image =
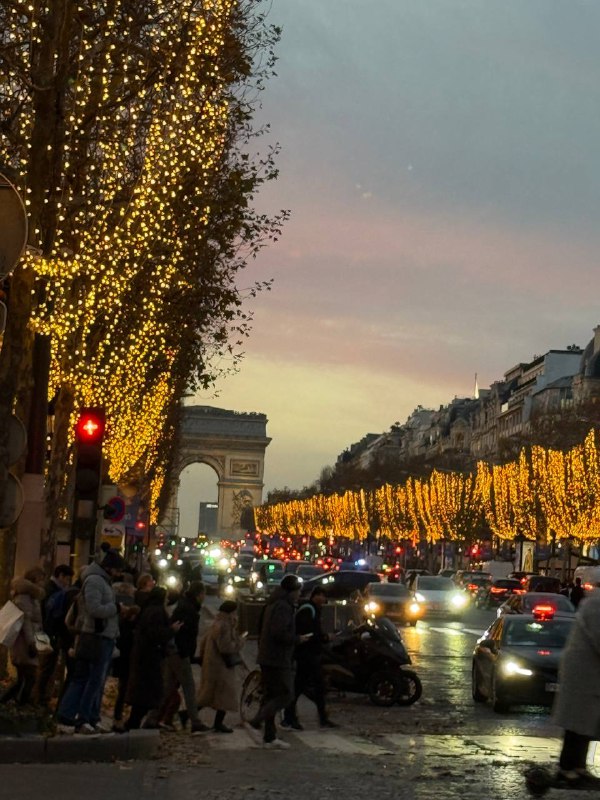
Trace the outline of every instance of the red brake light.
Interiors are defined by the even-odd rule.
[[[584,582],[583,587],[585,591],[590,591],[594,588],[593,584],[589,583],[585,583]]]
[[[506,592],[506,589],[501,587],[491,587],[490,592],[494,594],[498,594]]]
[[[527,581],[527,577],[525,576],[520,579],[520,583],[523,585],[525,585]]]
[[[551,655],[551,651],[549,650],[537,650],[538,654],[542,656],[547,656]]]
[[[478,588],[477,584],[471,583],[467,585],[468,590],[474,591]]]
[[[539,604],[534,607],[532,613],[534,618],[543,620],[548,619],[552,619],[555,613],[555,609],[552,605],[548,604]]]

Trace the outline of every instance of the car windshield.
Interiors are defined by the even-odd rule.
[[[564,596],[557,594],[551,594],[534,593],[523,596],[523,610],[531,610],[538,605],[551,605],[555,610],[562,611],[575,611],[574,607],[570,601]]]
[[[493,586],[500,588],[521,588],[520,582],[516,580],[506,579],[500,579],[502,580],[497,580],[493,582]]]
[[[566,618],[559,620],[541,620],[515,619],[507,620],[504,639],[506,645],[515,646],[547,647],[558,648],[563,648],[573,623],[571,619]]]
[[[418,590],[452,591],[456,590],[456,586],[450,578],[419,576],[417,579],[417,586]]]
[[[491,583],[491,577],[484,575],[475,575],[477,576],[472,576],[468,578],[467,582],[480,585],[482,584]]]
[[[389,584],[381,583],[379,584],[369,584],[368,591],[370,595],[384,597],[401,597],[410,596],[411,593],[407,587],[397,584]]]

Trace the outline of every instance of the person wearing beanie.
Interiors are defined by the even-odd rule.
[[[57,716],[58,724],[64,728],[75,728],[78,732],[90,734],[107,731],[100,725],[102,699],[107,676],[111,665],[115,641],[119,634],[119,609],[111,581],[121,575],[125,566],[124,560],[116,550],[108,549],[100,564],[93,562],[85,570],[83,584],[77,601],[78,605],[77,625],[79,632],[75,647],[75,664],[73,676],[59,705]]]
[[[294,701],[293,674],[293,660],[295,647],[311,638],[310,632],[297,637],[295,623],[295,612],[300,593],[300,582],[294,574],[284,576],[279,588],[269,599],[265,608],[260,635],[257,661],[261,667],[263,688],[263,700],[257,714],[246,726],[248,732],[255,741],[259,739],[261,728],[264,722],[264,730],[262,738],[263,746],[269,749],[288,749],[290,745],[278,737],[275,722],[276,714]]]
[[[225,600],[221,605],[212,625],[200,642],[200,656],[202,663],[201,678],[198,695],[198,707],[212,707],[216,712],[212,730],[218,733],[233,733],[232,729],[224,724],[226,711],[238,711],[239,701],[235,670],[236,665],[243,663],[240,654],[244,644],[244,637],[238,633],[237,603]]]

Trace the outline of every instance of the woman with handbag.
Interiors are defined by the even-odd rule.
[[[44,597],[45,572],[39,567],[34,567],[26,572],[22,578],[16,578],[12,584],[12,601],[24,614],[22,627],[14,643],[10,649],[11,661],[17,672],[17,680],[1,698],[1,703],[14,699],[20,706],[29,703],[36,680],[39,663],[38,652],[50,646],[44,642],[41,602]]]
[[[233,733],[232,729],[223,723],[227,711],[236,711],[239,707],[238,690],[235,671],[236,666],[243,663],[240,653],[244,645],[244,637],[237,632],[237,604],[232,601],[225,601],[221,605],[212,625],[200,643],[201,677],[198,694],[198,707],[210,707],[216,710],[213,729],[216,733]]]

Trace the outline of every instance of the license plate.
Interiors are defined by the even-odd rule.
[[[559,688],[559,684],[557,683],[546,683],[545,686],[545,690],[548,692],[557,692]]]

